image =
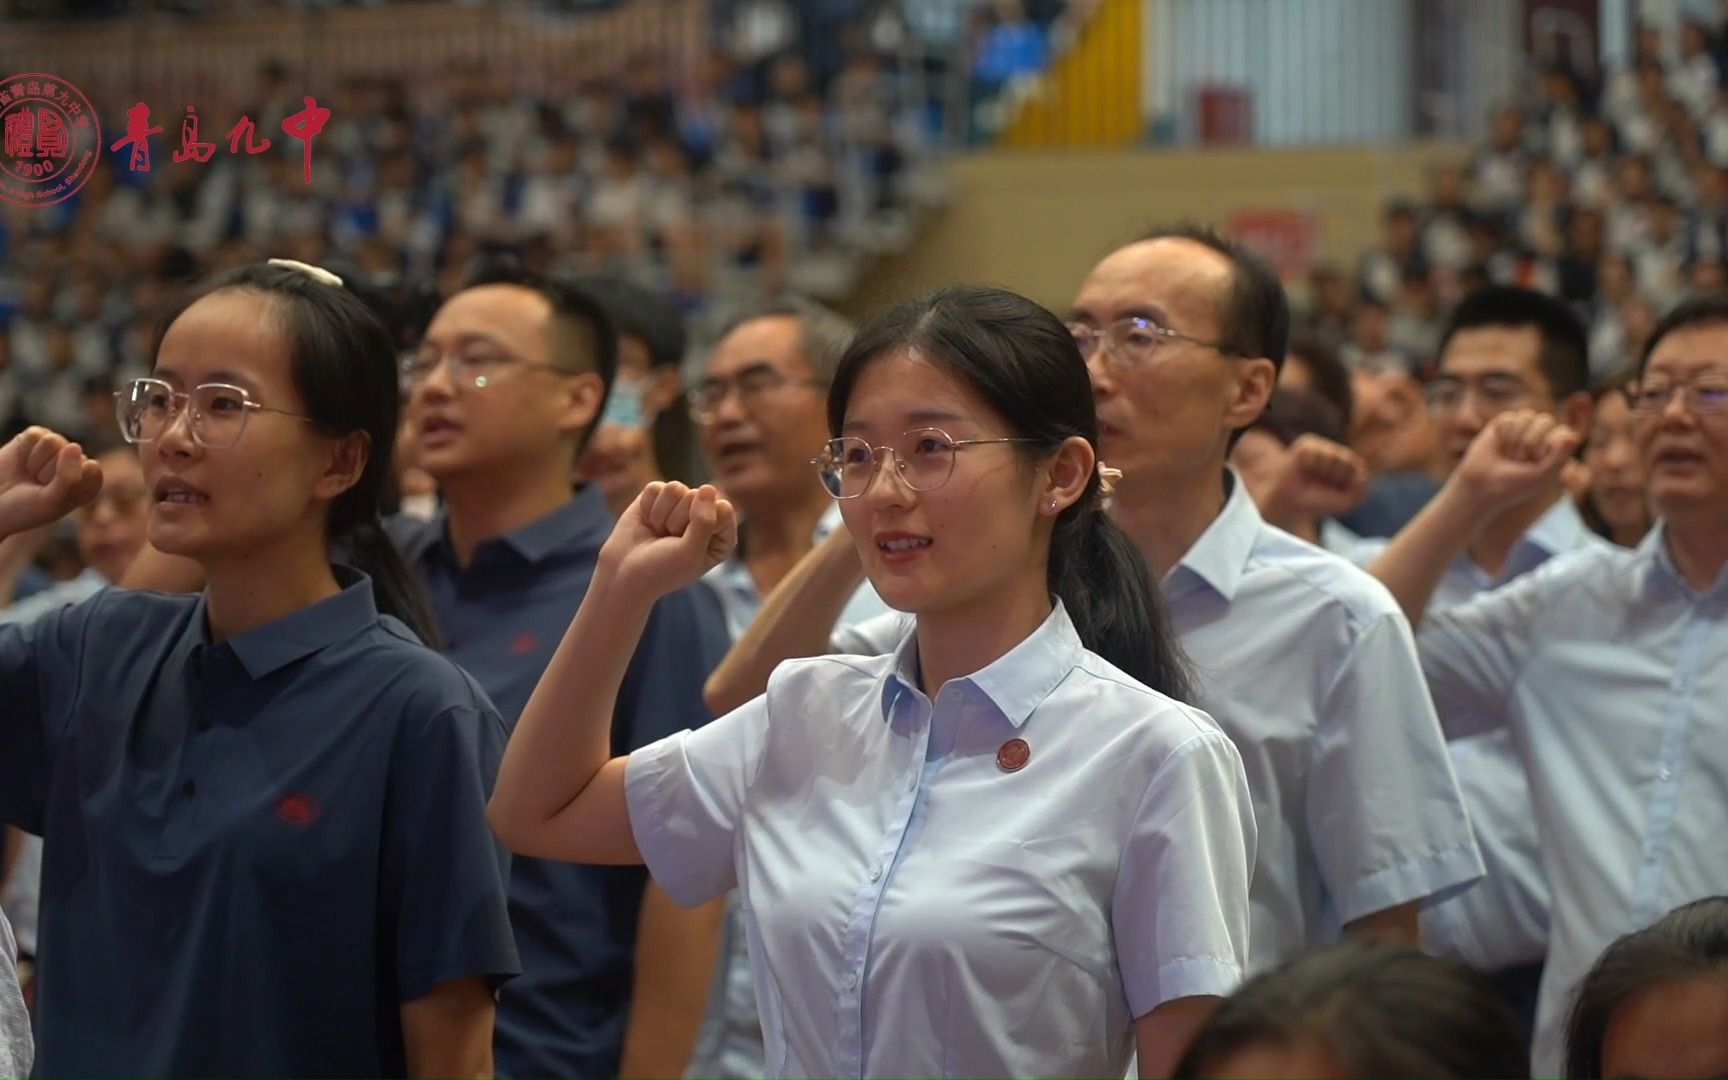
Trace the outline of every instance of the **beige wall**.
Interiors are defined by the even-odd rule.
[[[1380,206],[1393,194],[1417,195],[1423,188],[1424,169],[1433,161],[1460,160],[1466,151],[1454,144],[1417,144],[1404,146],[1269,150],[994,152],[956,158],[951,163],[953,201],[928,224],[908,252],[885,259],[869,274],[844,310],[854,316],[923,289],[954,282],[986,282],[1011,287],[1057,309],[1066,306],[1081,278],[1097,259],[1144,226],[1163,221],[1193,219],[1219,224],[1240,211],[1297,210],[1315,215],[1317,254],[1351,263],[1377,237]]]

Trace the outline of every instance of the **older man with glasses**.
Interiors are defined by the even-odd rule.
[[[1632,391],[1635,440],[1659,523],[1636,549],[1594,544],[1549,560],[1512,583],[1451,607],[1435,603],[1453,564],[1513,510],[1550,497],[1580,435],[1552,413],[1523,408],[1498,415],[1476,436],[1441,492],[1372,566],[1416,623],[1425,675],[1450,735],[1508,732],[1528,781],[1542,881],[1549,893],[1547,959],[1541,985],[1533,1076],[1559,1074],[1564,1011],[1578,981],[1609,942],[1687,901],[1728,892],[1728,657],[1728,298],[1717,296],[1686,301],[1655,326],[1639,360],[1639,380]]]

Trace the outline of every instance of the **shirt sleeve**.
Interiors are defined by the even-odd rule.
[[[719,896],[736,885],[736,842],[748,789],[765,753],[769,723],[768,697],[764,694],[696,732],[682,731],[631,755],[626,766],[626,796],[632,830],[649,872],[674,901],[689,908]]]
[[[830,642],[830,651],[835,654],[846,655],[877,656],[893,653],[904,638],[916,625],[914,617],[904,612],[891,610],[861,622],[837,628]]]
[[[494,839],[483,815],[503,753],[505,731],[499,715],[488,707],[464,704],[405,718],[399,732],[389,784],[386,831],[382,861],[382,911],[394,919],[395,963],[399,1001],[406,1003],[423,997],[443,982],[481,975],[497,985],[521,971],[507,911],[508,854]]]
[[[76,690],[78,666],[89,612],[100,600],[72,607],[59,607],[24,623],[0,625],[0,819],[35,835],[41,835],[50,779]]]
[[[16,944],[4,914],[0,912],[0,1076],[30,1076],[33,1062],[33,1047],[30,1020],[21,994],[15,961]]]
[[[1367,625],[1346,656],[1324,700],[1310,758],[1305,794],[1305,821],[1322,879],[1339,921],[1346,923],[1401,904],[1450,893],[1482,876],[1482,863],[1434,709],[1423,682],[1407,621],[1396,612],[1380,615]]]
[[[1423,673],[1450,738],[1466,737],[1507,726],[1511,722],[1513,692],[1530,654],[1536,623],[1553,570],[1565,560],[1554,559],[1505,586],[1425,617],[1419,638]]]
[[[672,594],[656,604],[622,682],[614,716],[613,755],[625,756],[678,731],[702,727],[713,718],[703,699],[704,682],[728,652],[730,641],[722,608],[712,589],[694,586]]]
[[[1158,768],[1140,801],[1121,858],[1112,905],[1112,931],[1131,1015],[1140,1018],[1168,1000],[1197,995],[1226,995],[1234,989],[1246,967],[1250,918],[1249,881],[1258,839],[1243,764],[1235,747],[1222,732],[1209,732],[1186,741]]]

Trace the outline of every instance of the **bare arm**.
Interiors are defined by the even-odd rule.
[[[16,533],[0,540],[0,608],[9,605],[16,599],[17,586],[24,574],[51,535],[53,527],[52,523],[24,532]]]
[[[401,1006],[400,1012],[408,1076],[413,1077],[466,1077],[489,1078],[495,1075],[492,1048],[496,1005],[492,991],[486,979],[472,976],[439,984],[426,996]]]
[[[715,716],[725,715],[764,693],[773,670],[784,660],[826,653],[833,630],[851,597],[865,580],[862,565],[851,537],[844,528],[837,528],[793,568],[765,601],[760,612],[705,683],[704,701]]]
[[[1420,901],[1412,901],[1366,915],[1343,926],[1344,932],[1351,936],[1384,940],[1417,948],[1421,947],[1419,923]]]
[[[1170,1076],[1195,1036],[1224,1000],[1214,996],[1192,996],[1167,1001],[1134,1021],[1138,1072],[1142,1080]]]
[[[527,704],[506,749],[486,817],[504,845],[523,855],[582,863],[625,864],[642,862],[630,825],[624,782],[626,758],[610,757],[611,724],[619,689],[656,599],[694,580],[728,553],[736,540],[734,511],[710,486],[694,493],[681,484],[651,484],[619,521],[603,549],[585,599]]]
[[[1536,496],[1553,484],[1578,444],[1578,436],[1548,415],[1523,410],[1499,415],[1475,437],[1462,461],[1435,497],[1367,569],[1390,590],[1413,627],[1418,626],[1448,565],[1472,542],[1486,524],[1505,509]]]
[[[690,1062],[707,1007],[727,907],[725,897],[689,910],[678,907],[657,884],[651,880],[645,892],[636,948],[634,992],[620,1070],[621,1077],[682,1077]]]
[[[126,589],[143,589],[171,593],[188,593],[200,591],[205,585],[205,576],[201,566],[193,560],[163,553],[146,542],[118,584]]]

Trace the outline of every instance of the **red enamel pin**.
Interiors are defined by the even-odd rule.
[[[1030,745],[1023,739],[1015,738],[1006,742],[999,748],[996,759],[999,768],[1008,773],[1016,772],[1025,767],[1031,756]]]

